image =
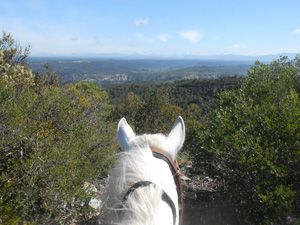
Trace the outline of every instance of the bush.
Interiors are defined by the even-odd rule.
[[[284,57],[267,65],[257,62],[250,70],[247,77],[233,90],[222,93],[216,109],[210,115],[203,129],[197,135],[197,147],[191,152],[197,168],[215,178],[222,183],[221,190],[233,206],[233,209],[238,210],[245,220],[253,224],[284,224],[288,216],[300,218],[300,150],[300,119],[300,102],[299,95],[300,91],[299,56],[292,61]]]
[[[39,224],[68,217],[76,217],[83,213],[87,214],[93,210],[87,204],[93,195],[85,191],[84,182],[95,183],[99,177],[106,175],[110,162],[107,157],[116,150],[115,125],[106,119],[111,109],[107,102],[107,94],[90,82],[62,87],[58,86],[56,74],[48,72],[46,76],[36,75],[28,86],[28,79],[22,79],[23,74],[15,74],[18,79],[17,85],[13,78],[8,80],[3,76],[6,72],[1,69],[0,76],[0,172],[0,187],[1,191],[0,208],[0,223],[6,224],[33,223]],[[11,70],[17,65],[10,63]]]
[[[168,133],[170,128],[176,120],[178,116],[182,113],[182,108],[173,105],[169,103],[169,95],[168,90],[164,90],[160,89],[154,95],[150,97],[149,101],[145,102],[141,100],[138,96],[131,92],[129,92],[126,99],[123,99],[122,103],[115,107],[113,111],[111,116],[113,120],[118,120],[122,117],[126,117],[126,118],[131,125],[134,126],[134,130],[139,134],[148,133],[156,133],[160,132],[164,133]]]

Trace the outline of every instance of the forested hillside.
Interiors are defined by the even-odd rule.
[[[51,63],[51,70],[57,74],[62,76],[64,83],[76,82],[84,80],[92,80],[96,82],[106,83],[119,82],[130,82],[163,81],[202,78],[210,79],[228,76],[245,76],[250,66],[250,62],[240,61],[235,61],[231,62],[223,61],[178,60],[171,60],[165,59],[161,60],[149,59],[151,60],[133,59],[108,59],[76,58],[38,58],[34,57],[29,60],[29,65],[33,72],[45,73],[44,65],[47,63]]]
[[[210,109],[214,107],[214,103],[217,98],[219,93],[226,90],[230,90],[234,86],[238,84],[241,78],[235,77],[227,77],[215,79],[195,79],[176,81],[172,82],[154,83],[156,82],[140,84],[136,83],[126,84],[113,85],[105,89],[109,95],[109,100],[113,105],[117,105],[121,103],[126,98],[127,94],[131,92],[138,96],[145,101],[149,101],[150,98],[158,92],[158,90],[163,89],[168,92],[171,104],[178,106],[182,108],[187,108],[189,105],[194,104],[199,105],[206,114]]]

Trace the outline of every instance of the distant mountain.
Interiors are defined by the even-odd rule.
[[[234,61],[245,61],[249,62],[250,61],[254,62],[255,61],[270,62],[273,60],[279,59],[280,56],[287,56],[291,59],[296,58],[294,57],[298,54],[294,53],[284,53],[280,54],[274,54],[257,56],[237,55],[230,54],[222,55],[186,55],[186,58],[193,59],[219,60]]]
[[[133,54],[111,53],[101,53],[97,54],[80,54],[58,55],[43,54],[37,55],[31,55],[34,57],[39,57],[62,58],[89,58],[120,59],[185,59],[202,60],[206,60],[237,61],[244,61],[249,63],[253,63],[257,60],[264,62],[270,62],[277,59],[281,56],[288,56],[291,60],[298,54],[294,53],[284,53],[278,54],[260,55],[256,56],[242,55],[227,54],[213,55],[203,55],[181,54],[170,55],[148,54]]]
[[[29,60],[29,64],[34,73],[38,72],[42,74],[46,72],[44,66],[46,63],[50,62],[52,71],[63,77],[64,82],[70,82],[86,80],[93,80],[99,82],[133,82],[156,81],[177,80],[199,78],[214,78],[230,76],[246,76],[248,70],[254,63],[257,60],[267,63],[282,56],[287,56],[292,60],[297,54],[285,54],[258,56],[224,55],[198,56],[200,55],[180,55],[166,56],[150,55],[135,55],[113,54],[96,54],[85,56],[81,56],[75,55],[71,56],[47,57],[36,57],[32,56]]]

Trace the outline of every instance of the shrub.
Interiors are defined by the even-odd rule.
[[[105,109],[91,98],[84,97],[81,92],[72,85],[65,88],[45,87],[39,95],[33,91],[21,93],[17,99],[12,99],[4,102],[1,107],[2,125],[1,150],[1,209],[1,214],[10,216],[14,214],[27,221],[35,221],[56,216],[61,216],[72,211],[75,215],[83,209],[81,202],[87,202],[90,197],[84,191],[83,186],[84,182],[94,183],[98,177],[106,174],[108,165],[107,156],[116,149],[112,143],[114,136],[114,128],[101,114]]]
[[[215,178],[222,183],[221,189],[226,197],[247,221],[253,224],[284,224],[287,216],[300,217],[300,166],[300,140],[300,102],[299,95],[300,91],[299,56],[292,61],[284,57],[267,65],[258,62],[249,70],[247,78],[243,79],[240,85],[233,90],[222,93],[216,109],[210,115],[206,122],[205,127],[198,133],[197,140],[198,148],[191,152],[197,168]]]
[[[173,105],[169,103],[169,95],[168,90],[164,90],[160,89],[154,95],[150,97],[149,101],[145,102],[141,100],[138,96],[131,92],[128,93],[127,98],[122,101],[122,103],[115,107],[113,111],[111,116],[113,120],[117,120],[122,117],[126,117],[129,123],[134,126],[134,130],[139,134],[148,133],[157,133],[159,132],[168,133],[170,128],[176,120],[178,116],[182,113],[182,108]]]
[[[23,79],[24,74],[16,72],[10,81],[5,78],[6,71],[0,70],[0,186],[1,193],[0,204],[0,223],[7,224],[32,223],[40,224],[52,220],[58,220],[68,217],[76,217],[83,213],[87,214],[93,210],[87,204],[92,196],[84,190],[84,182],[95,183],[99,177],[106,175],[109,163],[108,156],[117,150],[115,138],[115,124],[108,122],[107,117],[111,108],[107,102],[107,94],[90,82],[62,87],[58,86],[56,74],[47,72],[46,76],[36,75],[31,83],[27,83],[28,79]],[[19,65],[9,61],[11,70]],[[14,77],[18,77],[17,85]]]

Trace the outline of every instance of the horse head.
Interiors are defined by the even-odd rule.
[[[181,221],[182,213],[180,217],[179,211],[183,204],[181,183],[179,166],[176,157],[184,142],[185,136],[185,127],[183,118],[179,117],[168,135],[158,134],[145,134],[140,136],[135,134],[124,117],[119,122],[117,132],[119,143],[123,151],[112,169],[110,173],[106,196],[106,207],[110,212],[110,218],[113,224],[127,224],[176,225]]]

